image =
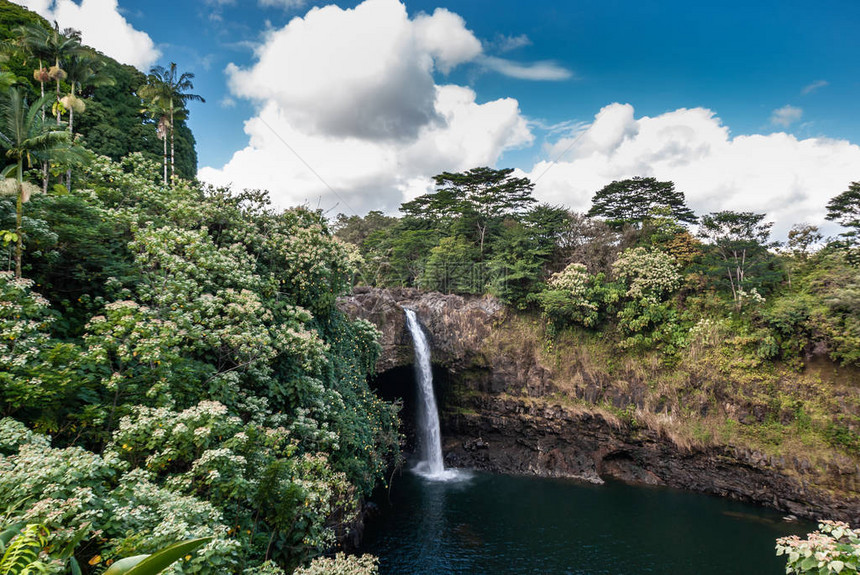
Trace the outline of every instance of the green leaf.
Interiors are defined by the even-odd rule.
[[[133,568],[150,556],[145,554],[143,555],[132,556],[117,561],[111,565],[109,569],[103,575],[125,575]]]
[[[11,539],[27,524],[22,522],[11,526],[7,529],[0,533],[0,543],[4,547],[8,544]]]
[[[843,570],[845,566],[843,562],[841,561],[835,560],[837,561],[832,561],[829,565],[830,568],[837,573],[839,573]]]
[[[115,562],[103,575],[157,575],[173,563],[192,552],[199,547],[212,540],[212,536],[176,543],[166,548],[149,555],[131,557]]]

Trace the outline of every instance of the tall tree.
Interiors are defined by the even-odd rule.
[[[852,182],[847,190],[836,196],[830,200],[827,206],[827,212],[826,219],[837,222],[842,226],[850,230],[841,234],[852,244],[860,241],[860,182]]]
[[[61,30],[55,21],[53,27],[46,28],[38,24],[29,24],[18,27],[15,31],[18,37],[18,43],[26,53],[38,60],[39,68],[34,71],[34,78],[40,83],[42,112],[44,116],[45,99],[45,84],[52,79],[55,83],[55,95],[53,108],[56,116],[56,122],[60,122],[62,109],[59,103],[61,96],[61,82],[66,79],[67,73],[62,67],[69,58],[86,53],[86,49],[82,46],[80,32],[70,28]],[[42,164],[43,176],[43,191],[47,192],[48,180],[48,161]],[[52,63],[51,67],[45,69],[45,63]]]
[[[28,199],[24,197],[23,177],[24,168],[32,166],[35,162],[61,158],[70,155],[70,142],[68,132],[52,120],[44,119],[41,112],[45,97],[30,107],[25,97],[18,89],[12,88],[0,102],[0,144],[10,162],[2,172],[4,177],[14,174],[18,184],[16,207],[16,249],[15,253],[16,277],[22,277],[23,234],[23,203]]]
[[[636,177],[630,179],[614,181],[595,193],[592,199],[592,206],[587,215],[591,217],[603,217],[611,227],[620,228],[625,224],[638,226],[656,214],[668,214],[679,222],[696,223],[698,217],[686,206],[684,193],[675,189],[674,182],[661,182],[652,177]]]
[[[140,96],[151,105],[166,112],[159,120],[159,129],[166,131],[170,138],[171,185],[175,177],[175,145],[174,141],[175,125],[177,120],[184,119],[187,115],[187,103],[191,101],[205,102],[204,97],[188,92],[194,88],[192,81],[195,74],[187,72],[179,74],[176,63],[171,62],[169,68],[158,66],[151,68],[147,84],[140,89]]]
[[[536,201],[532,194],[534,184],[527,178],[512,177],[513,169],[509,168],[496,170],[486,167],[476,167],[465,172],[455,173],[445,172],[434,177],[438,191],[429,196],[445,200],[443,205],[453,201],[453,208],[462,215],[473,219],[478,235],[480,256],[483,257],[488,225],[506,215],[524,212]]]
[[[104,62],[96,58],[94,54],[89,54],[82,52],[71,57],[66,64],[67,80],[70,92],[60,99],[61,108],[69,113],[68,129],[70,136],[74,141],[74,116],[76,112],[81,113],[85,111],[86,105],[83,99],[77,96],[76,92],[82,93],[85,88],[91,86],[105,86],[114,84],[115,80],[104,72],[105,66]],[[71,192],[71,167],[67,172],[67,189]]]
[[[766,258],[769,234],[773,223],[764,221],[765,215],[748,212],[721,211],[703,216],[698,234],[710,244],[721,262],[718,267],[723,275],[728,281],[736,310],[740,310],[746,297],[755,296],[756,292],[747,292],[753,270],[761,265]]]

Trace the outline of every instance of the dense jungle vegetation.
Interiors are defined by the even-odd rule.
[[[360,281],[374,286],[408,286],[459,294],[492,294],[518,309],[540,312],[547,322],[549,336],[571,329],[598,335],[627,351],[659,350],[670,365],[679,351],[720,331],[734,334],[733,343],[750,363],[780,360],[800,368],[809,357],[825,354],[842,365],[860,364],[860,290],[858,236],[860,229],[860,183],[851,183],[829,201],[827,218],[843,225],[844,233],[825,240],[817,227],[804,223],[794,224],[785,243],[771,241],[765,214],[727,210],[698,217],[685,204],[684,194],[671,183],[642,177],[613,182],[595,193],[591,210],[586,214],[571,212],[564,207],[541,204],[532,196],[533,183],[507,169],[476,168],[463,173],[436,175],[436,190],[401,205],[402,218],[371,212],[363,217],[338,215],[335,234],[361,251]]]
[[[84,47],[74,30],[63,30],[6,1],[0,5],[0,37],[3,41],[0,143],[6,158],[0,205],[0,457],[0,505],[5,511],[0,540],[46,573],[99,573],[122,557],[155,552],[181,539],[212,537],[201,550],[170,568],[177,573],[372,573],[374,559],[341,556],[315,561],[348,529],[364,499],[400,458],[397,407],[379,400],[366,385],[379,353],[378,331],[368,322],[348,320],[334,303],[355,284],[417,287],[464,294],[491,294],[545,323],[545,348],[572,336],[633,355],[655,353],[669,367],[685,352],[718,342],[744,370],[779,364],[794,369],[823,354],[843,367],[860,364],[860,283],[857,275],[860,184],[852,183],[828,202],[828,218],[842,225],[845,233],[825,240],[815,226],[796,224],[783,247],[773,243],[763,214],[725,211],[696,217],[672,183],[642,177],[613,183],[596,193],[588,215],[536,202],[532,183],[508,170],[481,168],[436,176],[437,190],[402,205],[402,218],[375,212],[328,221],[322,213],[304,208],[274,211],[265,192],[218,189],[196,183],[194,140],[185,123],[194,77],[172,66],[143,74]],[[825,413],[815,432],[837,450],[860,455],[855,416]]]
[[[264,192],[213,189],[186,180],[196,172],[193,139],[184,124],[194,75],[157,67],[147,76],[82,47],[75,31],[61,30],[6,2],[0,8],[0,35],[4,36],[3,90],[0,99],[0,140],[7,166],[0,210],[3,268],[0,281],[0,506],[4,511],[0,552],[2,572],[99,573],[122,557],[156,552],[181,539],[210,537],[203,548],[171,568],[178,573],[289,573],[329,549],[353,520],[360,504],[400,455],[396,408],[377,399],[365,383],[378,355],[377,330],[368,322],[347,320],[334,306],[336,297],[350,289],[355,251],[332,236],[322,215],[302,208],[276,213]],[[333,568],[373,571],[373,559],[336,557],[307,567],[308,574]]]

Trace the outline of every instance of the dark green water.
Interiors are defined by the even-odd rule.
[[[808,523],[785,523],[777,512],[714,497],[659,488],[644,488],[615,483],[596,486],[570,481],[473,473],[471,479],[455,482],[431,482],[407,472],[394,478],[393,489],[377,498],[380,514],[368,522],[363,550],[380,556],[382,575],[461,574],[536,574],[629,575],[650,574],[683,575],[778,575],[784,573],[784,562],[773,554],[776,537],[805,533],[815,527]]]

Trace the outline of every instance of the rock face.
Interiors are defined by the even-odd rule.
[[[490,335],[494,321],[500,316],[503,306],[493,298],[464,297],[433,292],[422,292],[416,289],[390,289],[356,288],[353,295],[339,300],[338,307],[352,318],[363,318],[375,324],[382,332],[382,353],[376,367],[379,373],[401,366],[412,365],[414,356],[412,340],[407,328],[403,308],[409,308],[414,310],[427,330],[431,344],[434,362],[443,365],[454,372],[465,369],[481,359],[482,342]]]
[[[656,428],[619,417],[627,409],[656,413],[665,409],[661,399],[645,401],[648,383],[632,375],[623,381],[610,380],[571,359],[563,366],[546,364],[535,350],[535,341],[527,342],[528,333],[510,327],[506,309],[493,298],[466,297],[408,290],[363,289],[340,301],[339,306],[348,316],[370,320],[382,331],[382,354],[377,365],[378,374],[413,364],[412,342],[405,324],[404,306],[415,310],[430,335],[434,364],[444,368],[448,376],[436,384],[443,387],[441,417],[446,464],[498,472],[568,477],[599,483],[608,477],[634,483],[675,487],[764,504],[809,519],[832,518],[860,524],[860,466],[850,457],[824,462],[797,457],[788,460],[745,448],[724,445],[698,446],[682,445]],[[757,417],[752,406],[730,407],[736,419]],[[705,416],[709,405],[704,402],[699,414]]]

